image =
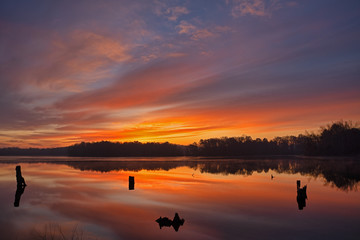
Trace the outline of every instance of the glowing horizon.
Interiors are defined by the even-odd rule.
[[[306,131],[317,131],[320,127],[339,120],[360,121],[360,34],[359,1],[338,2],[325,0],[316,1],[252,0],[196,1],[125,1],[95,1],[73,2],[1,1],[0,6],[0,108],[2,115],[0,119],[0,147],[62,147],[85,141],[150,141],[189,144],[207,138],[216,137],[249,135],[255,138],[272,138],[278,136],[297,135]]]

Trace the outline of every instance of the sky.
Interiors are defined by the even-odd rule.
[[[66,146],[85,141],[150,141],[188,144],[213,137],[250,135],[254,138],[269,138],[315,131],[329,123],[340,120],[358,122],[360,118],[360,0],[332,0],[200,0],[164,1],[160,0],[68,1],[13,1],[1,0],[0,8],[0,147],[55,147]]]

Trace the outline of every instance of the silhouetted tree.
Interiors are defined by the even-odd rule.
[[[15,147],[11,147],[9,148],[0,148],[0,155],[3,156],[66,156],[67,154],[67,147],[53,148],[28,148],[24,149]]]
[[[325,155],[346,155],[355,154],[359,153],[360,145],[360,129],[356,128],[352,126],[351,122],[346,122],[340,121],[326,127],[322,128],[322,131],[320,135],[319,148],[319,153]]]
[[[184,155],[184,152],[181,146],[175,144],[171,144],[167,142],[163,143],[158,143],[152,142],[148,143],[132,142],[126,142],[122,143],[116,142],[103,141],[99,142],[87,143],[84,142],[77,144],[68,147],[68,152],[69,156],[80,156],[103,157],[108,157],[131,156],[175,156]]]
[[[249,136],[245,136],[228,138],[227,137],[206,139],[201,139],[198,145],[194,145],[188,146],[187,153],[191,153],[188,155],[213,156],[235,156],[258,155],[353,155],[360,154],[360,129],[352,126],[351,123],[340,121],[326,127],[322,128],[319,134],[309,133],[293,136],[276,137],[270,141],[265,138],[262,140],[258,138],[254,140]]]

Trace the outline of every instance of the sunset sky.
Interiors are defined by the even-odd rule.
[[[153,0],[75,1],[9,1],[1,0],[0,8],[0,147],[47,147],[66,146],[83,141],[153,141],[189,144],[202,138],[249,135],[255,138],[295,135],[309,131],[316,131],[319,127],[338,120],[360,121],[360,0],[354,0],[288,0],[194,0],[172,1]]]

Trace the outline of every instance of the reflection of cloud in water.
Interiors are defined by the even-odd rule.
[[[286,174],[276,176],[274,181],[270,181],[270,174],[282,171],[299,171],[300,167],[296,160],[275,160],[274,166],[270,160],[258,161],[254,160],[236,161],[224,160],[220,163],[213,161],[204,161],[142,162],[138,164],[130,162],[92,162],[72,162],[57,164],[23,164],[24,175],[29,186],[21,200],[21,209],[12,206],[16,181],[14,174],[8,184],[0,184],[1,195],[0,222],[10,222],[13,226],[26,232],[35,224],[40,231],[43,225],[50,221],[63,225],[78,223],[83,224],[84,230],[107,239],[233,239],[239,236],[243,239],[268,239],[276,235],[278,239],[290,239],[294,234],[300,239],[307,239],[311,236],[319,240],[322,236],[330,238],[337,237],[341,240],[341,232],[337,228],[340,217],[342,227],[352,228],[351,235],[355,230],[359,194],[355,192],[346,193],[335,189],[325,188],[319,180],[309,183],[305,177]],[[300,217],[296,204],[295,181],[298,177],[308,186],[310,202]],[[168,216],[171,220],[177,210],[186,221],[176,233],[172,228],[159,230],[159,226],[154,220],[160,216]],[[128,178],[130,174],[127,170],[132,170],[131,176],[136,176],[137,191],[128,191]],[[14,172],[14,164],[3,164],[1,170],[5,174]],[[253,174],[246,178],[229,174]],[[199,171],[216,173],[219,175],[207,174],[201,175]],[[269,174],[254,174],[258,171],[270,171]],[[9,230],[0,227],[8,236],[11,229],[9,225]],[[99,165],[102,169],[105,173],[95,172]],[[162,169],[162,171],[148,171],[134,172],[142,170]],[[21,219],[18,218],[20,212],[12,212],[12,210],[21,210]],[[353,201],[348,201],[344,196],[350,196]],[[196,170],[195,179],[190,175]],[[73,170],[75,168],[90,171]]]

